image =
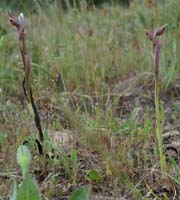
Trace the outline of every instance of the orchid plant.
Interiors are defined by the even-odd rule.
[[[19,17],[17,19],[9,13],[9,20],[11,25],[17,29],[18,33],[19,43],[19,47],[22,58],[23,63],[24,67],[25,75],[23,82],[23,88],[24,94],[28,103],[30,103],[33,109],[35,122],[39,133],[39,139],[36,139],[36,142],[38,146],[39,154],[42,155],[43,153],[43,132],[41,126],[40,118],[33,98],[31,86],[30,81],[30,73],[31,71],[30,58],[27,47],[25,39],[25,28],[24,26],[25,22],[23,13],[20,13]]]
[[[166,29],[166,25],[154,29],[156,30],[152,31],[145,30],[146,35],[148,38],[153,44],[153,56],[154,66],[155,84],[155,101],[156,119],[156,134],[158,142],[158,146],[160,159],[161,170],[163,174],[166,174],[166,163],[165,156],[163,152],[163,146],[162,131],[160,115],[159,96],[159,67],[160,57],[161,43],[162,45],[161,38],[163,34],[164,34]]]

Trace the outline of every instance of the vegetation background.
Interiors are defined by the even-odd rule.
[[[28,146],[32,154],[32,163],[30,167],[30,172],[37,180],[43,199],[67,199],[75,189],[83,185],[92,185],[91,198],[104,199],[180,199],[180,152],[180,41],[180,15],[179,10],[180,0],[169,0],[93,1],[72,1],[68,4],[64,1],[15,1],[11,0],[3,2],[0,6],[0,200],[8,199],[9,192],[13,177],[21,178],[20,170],[16,162],[16,151],[21,142],[28,141]],[[39,157],[35,141],[37,134],[32,111],[28,106],[24,97],[22,87],[24,72],[18,48],[18,36],[9,24],[7,14],[8,10],[17,17],[21,11],[25,16],[25,29],[27,45],[31,59],[31,81],[33,94],[41,119],[45,138],[44,143],[45,156]],[[160,63],[160,103],[161,123],[163,134],[163,145],[168,167],[167,174],[168,178],[165,182],[161,173],[155,127],[154,82],[152,55],[152,47],[145,34],[145,29],[152,30],[158,26],[167,24],[166,32],[163,36]]]

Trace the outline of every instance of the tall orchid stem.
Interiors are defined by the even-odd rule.
[[[20,14],[18,19],[17,19],[9,13],[9,20],[12,26],[13,26],[18,30],[19,40],[19,47],[21,54],[24,67],[25,75],[23,82],[23,89],[25,97],[28,103],[30,103],[33,109],[34,114],[34,118],[39,134],[39,139],[36,139],[36,142],[38,146],[39,154],[42,155],[43,155],[43,142],[44,138],[42,129],[41,124],[40,117],[38,111],[34,102],[34,100],[30,83],[30,73],[31,69],[30,62],[30,57],[28,53],[28,51],[25,40],[24,25],[24,17],[23,13]]]
[[[163,146],[162,131],[160,119],[160,115],[159,100],[159,79],[158,75],[156,76],[155,77],[155,101],[156,117],[156,134],[158,142],[158,146],[160,159],[161,171],[164,176],[166,173],[166,162],[165,157],[163,151]]]

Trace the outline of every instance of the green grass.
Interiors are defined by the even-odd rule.
[[[168,29],[168,33],[164,41],[162,73],[165,74],[164,79],[165,88],[170,85],[176,76],[179,70],[177,66],[179,61],[177,53],[179,47],[178,42],[178,34],[175,35],[176,25],[178,18],[178,13],[175,13],[175,2],[167,6],[158,6],[154,9],[148,9],[144,5],[140,6],[135,4],[135,8],[130,10],[117,7],[108,7],[103,10],[96,9],[86,12],[85,8],[80,12],[73,10],[68,13],[63,15],[53,4],[47,12],[39,7],[38,15],[31,15],[27,20],[27,25],[29,44],[31,51],[32,62],[35,64],[34,68],[34,75],[40,86],[44,87],[43,83],[47,79],[51,79],[59,73],[61,74],[63,83],[63,89],[70,91],[76,90],[85,92],[95,91],[106,92],[108,88],[107,84],[119,79],[121,76],[131,72],[137,72],[152,71],[150,60],[148,56],[149,46],[143,32],[144,28],[152,28],[157,26],[157,24],[169,24]],[[8,34],[1,38],[2,51],[6,54],[9,48],[11,56],[7,64],[6,60],[2,60],[1,65],[1,72],[3,79],[8,78],[10,75],[17,79],[17,74],[21,68],[17,56],[16,48],[16,42],[12,38],[12,33],[14,39],[14,35],[9,29],[7,22],[2,22],[3,26],[8,30]],[[155,17],[150,16],[156,8],[159,20],[156,22]],[[173,10],[174,16],[163,16],[170,14],[169,9]],[[147,12],[142,13],[142,9],[147,9]],[[7,58],[1,54],[1,59]],[[8,71],[8,66],[14,66]],[[14,52],[16,58],[12,57]],[[6,19],[4,15],[2,19]],[[172,49],[171,53],[168,49]],[[6,62],[6,66],[2,65]]]
[[[160,99],[172,102],[172,117],[174,123],[171,129],[176,130],[179,118],[179,107],[180,95],[177,88],[180,78],[180,60],[179,19],[180,15],[178,10],[179,0],[171,0],[166,3],[148,7],[146,3],[134,0],[130,8],[126,8],[115,6],[105,6],[101,9],[93,8],[88,10],[85,6],[80,11],[73,9],[64,14],[55,3],[45,9],[37,5],[37,13],[25,15],[26,37],[32,64],[31,78],[33,89],[34,98],[38,106],[44,131],[48,132],[62,130],[61,116],[63,111],[64,118],[70,123],[73,134],[74,142],[72,147],[75,157],[73,161],[67,152],[63,152],[61,159],[57,157],[61,155],[60,148],[54,147],[57,158],[51,160],[50,158],[38,158],[35,140],[37,133],[31,112],[27,108],[22,89],[22,83],[24,72],[18,48],[18,40],[17,35],[10,26],[5,12],[0,9],[0,28],[6,29],[6,34],[0,34],[0,164],[0,181],[4,173],[8,173],[10,178],[17,175],[18,169],[16,165],[15,153],[20,143],[27,139],[29,140],[29,147],[33,155],[31,170],[37,178],[43,198],[50,199],[68,189],[67,181],[76,188],[79,182],[88,183],[85,171],[98,171],[102,176],[102,193],[110,186],[104,183],[113,181],[110,190],[114,190],[114,196],[119,196],[118,189],[120,188],[133,199],[143,199],[150,189],[154,189],[154,183],[158,188],[163,186],[163,178],[161,181],[160,166],[155,131],[154,119],[155,111],[153,101],[154,97],[152,92],[154,84],[153,77],[151,45],[145,36],[144,29],[152,29],[159,25],[168,24],[167,31],[162,40],[163,44],[161,52],[160,71]],[[179,162],[173,158],[167,163],[169,182],[178,191],[180,187],[178,168]],[[0,189],[1,198],[7,198],[12,178],[4,183],[4,189]],[[164,127],[169,119],[164,106],[160,114],[164,121]],[[52,140],[45,137],[46,142],[51,144],[45,146],[45,151],[49,152],[53,146]],[[123,89],[113,90],[120,84],[119,80],[123,84],[127,80],[127,85]],[[144,87],[143,93],[138,93],[132,97],[127,93],[135,93],[140,87]],[[82,159],[86,160],[86,169],[81,171]],[[96,152],[99,156],[96,164],[93,157]],[[152,181],[152,176],[159,177]],[[41,175],[38,169],[43,169]],[[81,173],[85,173],[83,178],[81,177]],[[171,93],[176,94],[171,98]],[[65,185],[63,189],[62,181]]]

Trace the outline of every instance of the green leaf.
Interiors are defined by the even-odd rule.
[[[75,191],[74,191],[69,200],[89,200],[90,193],[91,187],[92,186],[86,186],[82,187],[79,189]]]
[[[72,173],[73,176],[75,172],[76,174],[77,166],[78,168],[77,163],[77,154],[75,149],[72,149],[71,152],[71,159],[72,171],[73,175]]]
[[[40,194],[36,181],[30,177],[29,173],[26,174],[24,179],[19,187],[18,195],[17,196],[17,200],[39,200],[41,199]]]
[[[17,151],[17,161],[22,170],[23,174],[23,177],[29,169],[29,167],[31,159],[31,155],[29,150],[27,146],[23,145],[20,145]]]
[[[11,189],[10,196],[10,200],[17,200],[18,186],[17,181],[14,177],[13,183]]]
[[[77,162],[77,154],[75,149],[72,149],[71,152],[71,160],[73,165],[75,165]]]
[[[91,179],[89,180],[94,181],[98,183],[99,182],[103,179],[102,178],[99,172],[95,170],[90,170],[88,173],[87,177],[89,178],[87,179]]]

